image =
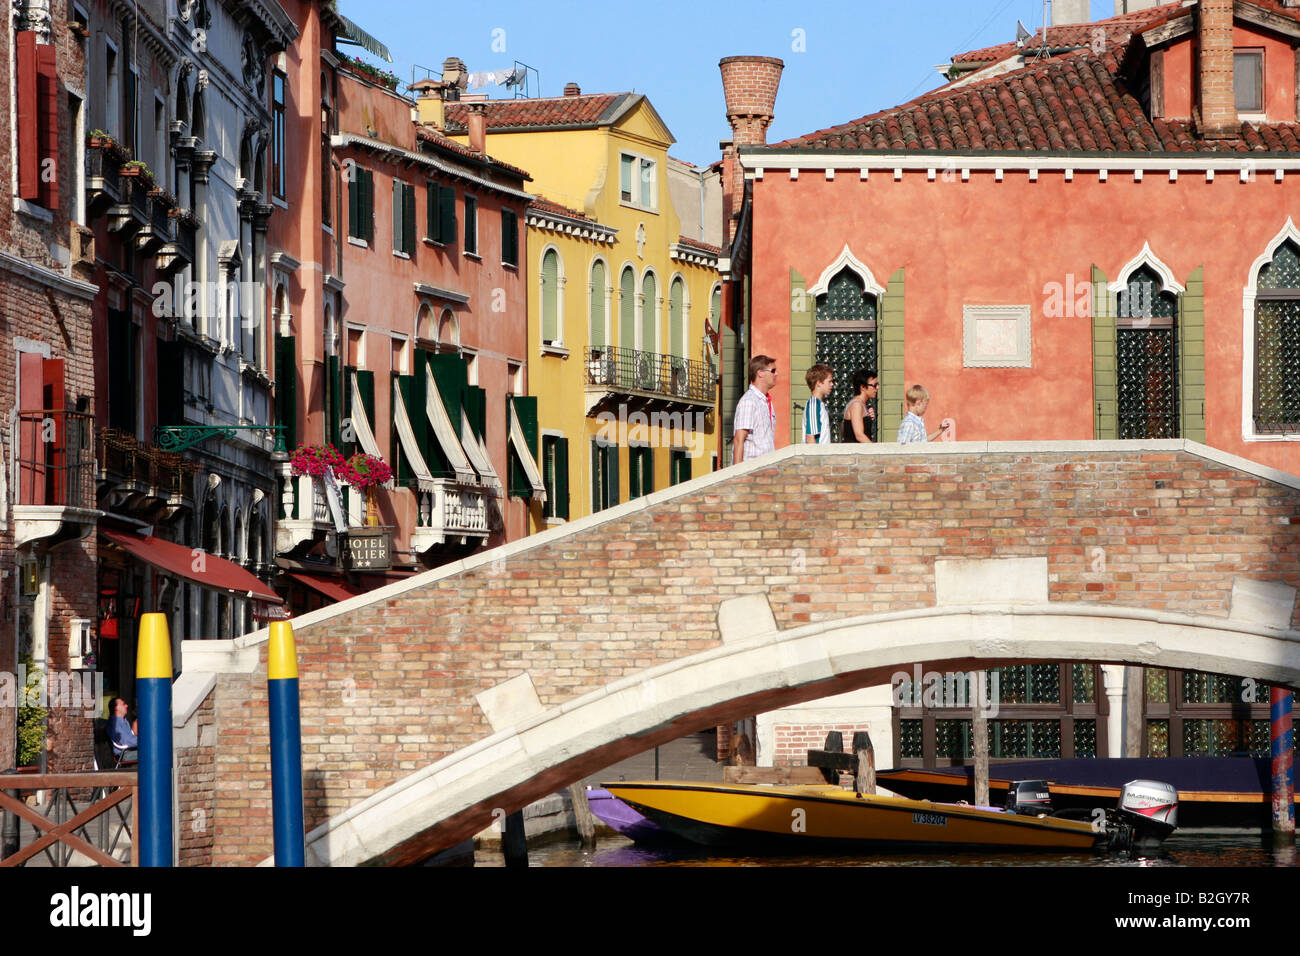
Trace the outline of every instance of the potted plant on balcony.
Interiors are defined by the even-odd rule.
[[[357,57],[345,58],[347,67],[353,72],[379,85],[395,91],[399,81],[398,77],[390,71],[383,70],[368,63]]]
[[[379,514],[374,489],[391,481],[393,477],[392,470],[382,458],[362,452],[357,452],[343,463],[341,467],[335,469],[336,476],[353,488],[364,493],[366,502],[366,525],[376,527],[379,523]]]
[[[155,185],[149,192],[150,198],[158,202],[168,208],[169,212],[177,207],[178,203],[177,197],[170,192],[163,186]]]
[[[337,475],[345,460],[342,454],[332,444],[320,445],[312,445],[302,444],[295,449],[290,460],[291,471],[294,476],[308,475],[314,478],[323,478],[327,472]]]

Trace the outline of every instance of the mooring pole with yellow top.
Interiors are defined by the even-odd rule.
[[[136,673],[136,688],[138,713],[139,867],[171,867],[173,863],[172,761],[173,748],[172,725],[172,686],[173,674],[170,637],[166,617],[163,613],[152,612],[142,614],[139,631]]]
[[[300,867],[305,866],[300,712],[298,671],[292,625],[290,621],[274,621],[270,626],[268,649],[268,694],[271,752],[274,849],[275,866]]]

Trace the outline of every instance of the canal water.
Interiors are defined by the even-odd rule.
[[[1158,856],[1134,859],[1090,853],[999,853],[975,851],[921,853],[909,852],[802,856],[775,854],[747,855],[732,849],[713,849],[693,846],[643,847],[617,834],[598,838],[596,850],[584,850],[576,839],[557,840],[529,847],[530,867],[781,867],[804,866],[839,867],[1007,866],[1130,867],[1256,867],[1295,866],[1296,847],[1275,850],[1258,835],[1175,834],[1166,842]],[[505,865],[499,850],[482,848],[476,853],[475,866],[498,867]]]

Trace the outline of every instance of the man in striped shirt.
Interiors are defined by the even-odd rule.
[[[759,355],[751,359],[749,365],[750,387],[737,403],[734,416],[734,430],[733,463],[739,463],[774,451],[775,422],[776,418],[774,408],[769,394],[775,383],[777,372],[774,359],[765,355]]]
[[[804,443],[830,444],[831,440],[829,414],[824,401],[833,388],[833,371],[829,366],[819,363],[812,366],[806,373],[806,381],[812,395],[804,408],[803,421]]]

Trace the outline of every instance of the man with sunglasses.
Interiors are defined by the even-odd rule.
[[[733,463],[739,463],[774,451],[774,442],[776,417],[770,393],[775,383],[778,372],[773,358],[762,354],[751,359],[749,365],[750,387],[737,403],[734,419]]]

